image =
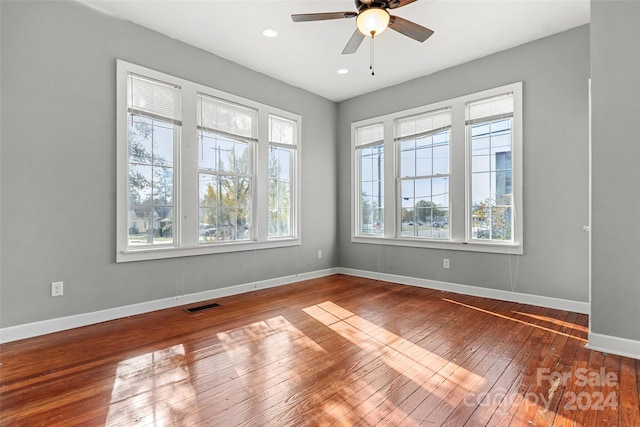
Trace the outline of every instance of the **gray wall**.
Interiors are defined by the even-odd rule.
[[[588,301],[588,236],[582,227],[588,223],[588,120],[589,26],[584,26],[402,84],[342,102],[339,106],[339,182],[339,224],[340,262],[343,267],[403,275],[584,302]],[[524,164],[524,255],[520,256],[354,244],[350,242],[350,124],[354,121],[431,103],[515,82],[523,81],[524,132],[523,136]],[[442,269],[442,258],[451,258],[451,270]]]
[[[640,14],[638,2],[592,2],[592,24],[544,39],[378,92],[336,104],[164,36],[70,2],[0,2],[1,41],[0,226],[0,328],[250,282],[337,266],[398,274],[587,302],[587,236],[581,227],[588,222],[587,149],[587,78],[593,75],[593,243],[592,332],[640,340],[640,256],[638,249],[640,202],[635,194],[640,177],[640,149],[633,130],[640,114],[640,55],[637,48]],[[302,247],[121,264],[115,264],[115,58],[120,58],[303,115],[303,243]],[[524,81],[524,220],[524,256],[516,256],[350,244],[350,122],[498,86],[518,80]],[[65,297],[49,297],[49,282],[65,280]],[[440,269],[442,257],[452,259],[451,270]],[[318,261],[316,250],[322,249],[326,257]]]
[[[336,105],[328,100],[290,86],[170,38],[95,11],[74,2],[1,2],[1,84],[2,94],[1,165],[1,221],[0,328],[137,303],[337,266],[336,219]],[[299,247],[156,261],[115,264],[115,231],[116,153],[115,132],[115,77],[116,57],[302,115],[303,124],[302,143],[303,245]],[[64,280],[65,296],[50,298],[50,281]],[[317,249],[322,249],[325,257],[317,259]]]
[[[638,137],[638,124],[640,117],[640,2],[628,1],[591,1],[592,146],[593,207],[591,332],[635,340],[640,340],[640,229],[640,197],[638,188],[640,181],[640,141]]]

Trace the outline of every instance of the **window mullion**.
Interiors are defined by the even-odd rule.
[[[181,141],[177,150],[179,173],[175,174],[177,178],[176,188],[178,188],[176,206],[179,206],[178,237],[180,246],[197,246],[199,237],[199,194],[198,146],[196,112],[196,90],[183,88],[182,95],[182,112],[183,120]]]
[[[397,194],[397,182],[396,177],[399,169],[398,158],[394,141],[394,123],[392,118],[388,118],[383,122],[384,126],[384,219],[384,238],[396,238],[397,211],[398,206],[395,194]]]
[[[254,192],[253,197],[256,208],[252,214],[252,222],[255,231],[252,236],[259,241],[268,241],[268,226],[269,178],[268,173],[269,169],[268,165],[269,157],[269,111],[262,109],[258,113],[258,142],[254,145],[255,177],[261,177],[261,179],[254,179],[253,184]]]
[[[452,104],[451,112],[452,116],[451,138],[450,149],[451,157],[450,162],[450,177],[449,181],[450,185],[450,236],[452,241],[457,242],[462,242],[466,241],[468,221],[466,220],[467,204],[468,198],[466,194],[470,177],[468,176],[466,166],[468,161],[466,145],[465,108],[464,101],[460,100]]]

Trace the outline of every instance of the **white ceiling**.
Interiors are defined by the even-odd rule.
[[[435,34],[424,43],[417,42],[390,29],[375,38],[375,76],[371,76],[369,69],[369,39],[365,40],[355,55],[341,55],[342,50],[356,28],[354,19],[293,23],[290,14],[343,11],[357,11],[354,2],[347,0],[232,0],[170,0],[78,0],[99,10],[133,22],[213,53],[254,70],[335,101],[339,101],[422,76],[534,40],[588,23],[590,19],[590,0],[420,0],[389,12],[434,30]],[[261,32],[267,28],[275,29],[279,34],[274,38],[266,38]],[[350,73],[343,75],[336,73],[339,68],[347,68]]]

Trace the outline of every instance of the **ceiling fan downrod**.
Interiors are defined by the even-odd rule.
[[[374,35],[380,34],[388,28],[419,42],[423,42],[433,35],[433,31],[416,23],[389,13],[389,9],[394,10],[412,3],[418,0],[355,0],[356,11],[292,14],[291,17],[294,22],[303,22],[342,19],[356,19],[356,29],[344,48],[341,54],[354,54],[367,36],[371,34],[370,59],[370,68],[372,76],[375,75],[374,66]]]
[[[375,32],[373,31],[371,32],[370,49],[370,65],[371,75],[375,77],[374,64],[374,40]]]

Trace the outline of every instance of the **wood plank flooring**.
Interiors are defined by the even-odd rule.
[[[1,345],[0,350],[0,426],[419,426],[640,426],[640,361],[586,349],[587,315],[338,275],[215,300],[221,306],[193,314],[174,308]]]

